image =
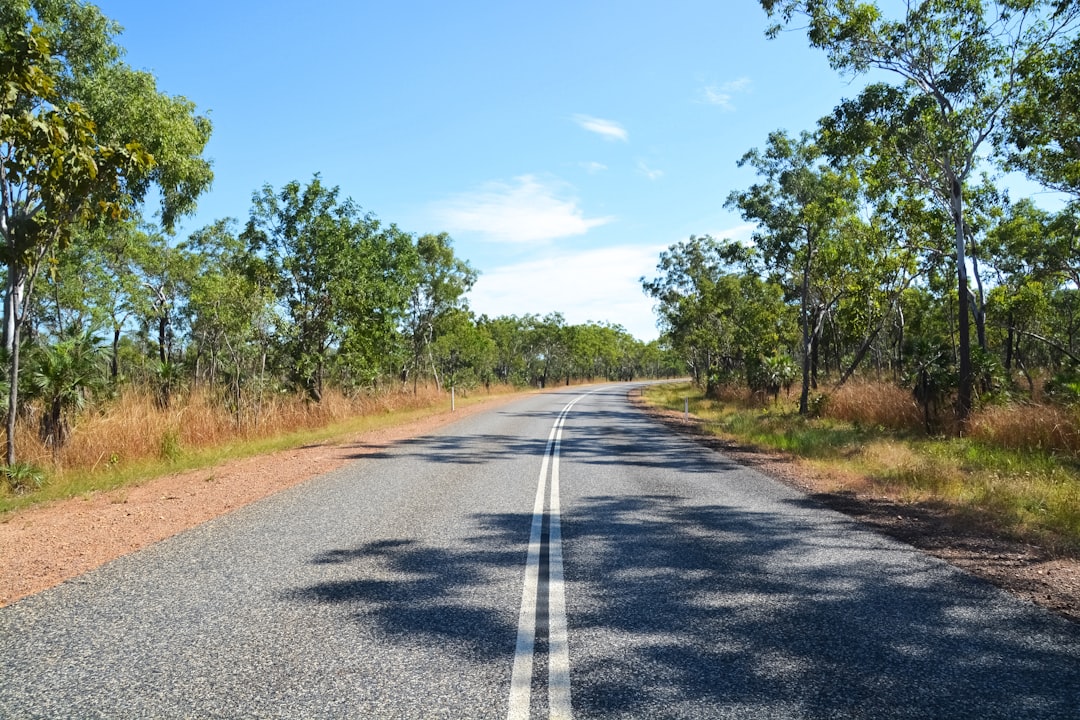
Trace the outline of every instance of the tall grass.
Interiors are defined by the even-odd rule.
[[[1033,404],[1012,404],[982,409],[972,416],[969,426],[970,435],[989,444],[1005,448],[1028,450],[1045,450],[1080,458],[1080,418],[1075,411],[1051,405]]]
[[[295,394],[273,394],[264,399],[257,414],[249,412],[239,418],[212,393],[200,390],[175,398],[168,409],[158,406],[152,392],[131,388],[77,419],[69,442],[56,454],[39,439],[33,409],[17,426],[16,449],[20,461],[37,466],[46,475],[46,486],[40,491],[19,494],[0,483],[0,511],[95,489],[103,489],[186,464],[198,464],[233,455],[242,455],[320,440],[402,420],[450,408],[449,394],[432,387],[420,387],[415,395],[411,388],[348,396],[330,389],[317,404]],[[458,391],[459,404],[515,391],[508,386],[472,394],[471,398]]]
[[[922,411],[911,392],[888,383],[858,380],[849,382],[838,389],[827,393],[824,410],[824,416],[863,427],[877,427],[900,431],[919,431],[923,426]]]

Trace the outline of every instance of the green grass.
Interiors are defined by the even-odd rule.
[[[803,418],[790,403],[755,408],[737,401],[709,401],[691,384],[653,386],[643,394],[649,403],[681,412],[688,397],[691,413],[702,421],[705,431],[747,445],[789,453],[803,459],[830,478],[824,491],[852,489],[905,502],[932,503],[974,520],[1003,535],[1039,544],[1054,551],[1070,554],[1080,553],[1080,467],[1076,459],[1040,449],[1008,449],[980,440],[965,438],[929,438],[920,433],[861,426],[829,418]]]

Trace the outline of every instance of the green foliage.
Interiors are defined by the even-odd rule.
[[[41,418],[40,433],[42,441],[57,454],[67,441],[71,432],[73,416],[82,411],[93,394],[104,390],[106,382],[99,337],[89,332],[75,332],[62,337],[50,345],[37,345],[29,356],[29,398],[40,400],[44,407]]]
[[[134,72],[120,61],[122,53],[112,40],[119,29],[93,6],[73,0],[36,0],[6,3],[0,13],[0,179],[0,251],[6,268],[4,346],[10,352],[7,373],[10,385],[7,436],[7,464],[15,463],[14,434],[19,368],[19,339],[33,300],[35,283],[45,262],[67,248],[76,232],[90,223],[118,223],[156,187],[162,196],[162,218],[168,230],[177,216],[193,210],[195,199],[210,183],[209,164],[200,157],[211,130],[207,120],[193,116],[192,104],[157,92],[152,76]]]
[[[46,475],[44,471],[30,463],[15,463],[3,468],[5,482],[9,490],[18,494],[30,492],[41,489],[46,483]]]
[[[776,403],[781,389],[788,390],[799,375],[799,368],[791,358],[785,355],[768,357],[758,357],[747,363],[746,374],[748,386],[753,393],[762,397],[770,396]]]
[[[1050,399],[1060,404],[1074,406],[1080,403],[1080,369],[1071,366],[1061,370],[1049,379],[1044,386],[1044,394]]]

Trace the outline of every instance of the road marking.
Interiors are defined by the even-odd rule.
[[[541,466],[534,505],[510,692],[507,720],[528,720],[530,715],[531,690],[537,628],[546,629],[548,660],[548,714],[551,719],[572,720],[569,669],[569,660],[561,538],[559,487],[559,460],[564,422],[573,406],[593,391],[577,397],[562,409],[550,432]],[[549,467],[551,480],[549,497],[548,475]]]

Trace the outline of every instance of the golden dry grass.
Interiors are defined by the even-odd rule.
[[[1077,412],[1051,405],[1012,404],[982,409],[973,415],[969,424],[969,433],[971,437],[999,447],[1022,450],[1042,450],[1067,454],[1075,457],[1080,455],[1080,425]]]
[[[258,413],[251,407],[246,407],[238,419],[212,392],[196,391],[176,398],[169,408],[161,408],[155,403],[153,393],[135,388],[126,390],[117,398],[77,418],[71,437],[55,459],[51,449],[40,441],[33,421],[19,423],[16,446],[19,459],[55,473],[89,472],[163,459],[172,459],[180,453],[227,446],[237,443],[283,436],[339,424],[353,418],[377,416],[448,404],[448,394],[433,387],[421,387],[415,395],[411,389],[348,396],[336,391],[326,391],[321,402],[315,403],[295,394],[269,394],[261,401]],[[493,388],[494,393],[508,392],[510,388]]]
[[[894,430],[906,431],[921,429],[923,420],[921,409],[910,391],[898,387],[890,383],[857,380],[849,382],[836,390],[829,392],[825,413],[827,417],[866,427],[878,427]]]

